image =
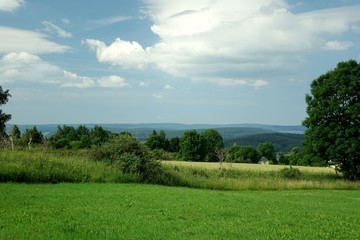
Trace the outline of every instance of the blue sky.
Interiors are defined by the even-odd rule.
[[[12,97],[4,107],[5,112],[13,115],[10,123],[25,124],[116,123],[136,123],[165,122],[188,123],[257,123],[287,125],[300,125],[306,116],[305,94],[309,93],[312,80],[335,67],[338,62],[351,59],[360,60],[360,4],[358,0],[306,0],[302,1],[288,0],[182,0],[108,0],[104,1],[72,0],[53,1],[35,0],[0,0],[0,85],[5,89],[10,89]]]

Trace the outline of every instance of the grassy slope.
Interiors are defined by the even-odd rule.
[[[132,184],[44,184],[40,185],[16,184],[0,184],[0,239],[141,239],[360,239],[360,232],[358,226],[360,219],[360,191],[250,191],[232,192],[201,190],[194,189]]]

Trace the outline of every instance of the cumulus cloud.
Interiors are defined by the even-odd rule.
[[[139,83],[139,86],[142,87],[149,87],[149,84],[146,83],[142,81],[142,82]]]
[[[31,54],[26,52],[16,53],[12,52],[3,56],[0,60],[0,82],[3,83],[7,82],[9,83],[21,81],[22,82],[29,82],[52,83],[60,83],[62,76],[62,70],[58,67],[47,62],[42,60],[39,56]]]
[[[160,94],[153,94],[152,96],[153,98],[162,99],[163,96]]]
[[[323,47],[324,50],[335,51],[341,51],[346,50],[353,46],[354,44],[352,42],[348,41],[340,41],[336,40],[334,41],[330,41],[326,42],[324,46]]]
[[[73,35],[69,32],[66,32],[65,30],[61,28],[49,21],[43,21],[42,24],[44,27],[43,31],[47,32],[51,34],[56,34],[58,37],[63,38],[71,38],[72,36]]]
[[[149,61],[148,56],[143,48],[139,43],[135,42],[124,41],[119,38],[117,38],[111,45],[107,46],[104,42],[97,40],[91,39],[87,39],[81,43],[91,47],[89,48],[95,52],[99,62],[109,63],[113,65],[118,65],[124,68],[137,68],[142,69]]]
[[[15,28],[0,26],[0,34],[1,38],[0,45],[0,53],[21,52],[27,52],[33,54],[59,53],[63,53],[71,49],[69,46],[63,45],[58,44],[47,39],[47,36],[41,33]]]
[[[195,80],[200,80],[210,81],[223,86],[251,86],[258,88],[270,84],[265,78],[277,72],[289,71],[302,62],[305,54],[322,49],[325,41],[328,50],[342,50],[351,47],[350,42],[332,42],[325,38],[331,35],[343,34],[358,25],[360,21],[360,5],[295,14],[291,12],[291,6],[284,0],[227,0],[217,1],[209,0],[197,1],[185,0],[181,1],[157,0],[146,0],[143,12],[153,23],[151,30],[161,39],[153,46],[144,48],[137,42],[124,41],[118,38],[112,43],[108,45],[99,40],[89,39],[84,41],[96,54],[98,61],[120,66],[124,68],[143,68],[148,65],[155,66],[159,69],[174,76],[185,77]],[[237,77],[223,77],[229,75]],[[252,80],[249,76],[255,76]]]
[[[70,88],[82,88],[101,87],[106,88],[110,87],[115,88],[119,88],[129,86],[123,78],[115,75],[96,78],[92,78],[84,76],[79,76],[78,74],[64,70],[57,66],[42,60],[39,56],[25,52],[17,53],[13,53],[5,54],[0,60],[0,84],[6,83],[23,82],[29,82],[43,84],[50,84]]]
[[[11,12],[17,9],[26,3],[25,2],[24,0],[1,0],[0,3],[0,11],[4,11]]]
[[[65,24],[69,24],[70,22],[71,21],[67,18],[62,18],[61,21]]]
[[[174,89],[170,84],[169,86],[168,84],[164,86],[164,89],[167,90],[173,90]]]
[[[65,81],[65,82],[61,84],[61,87],[66,87],[85,88],[89,88],[94,86],[95,85],[95,81],[90,78],[81,76],[79,76],[75,73],[70,72],[66,71],[63,71],[64,76],[66,80]]]
[[[130,86],[130,84],[126,82],[124,78],[114,75],[110,75],[112,76],[103,77],[98,80],[97,81],[98,85],[105,88],[128,87]]]

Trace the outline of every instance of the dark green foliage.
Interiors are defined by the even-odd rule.
[[[285,178],[290,179],[300,179],[302,175],[299,169],[295,168],[294,168],[290,166],[291,167],[282,168],[284,169],[280,170],[280,175]]]
[[[21,136],[21,132],[18,127],[17,125],[14,125],[11,131],[11,137],[14,139],[19,139]]]
[[[65,125],[63,126],[58,126],[58,129],[56,133],[52,135],[49,139],[51,146],[52,146],[57,149],[62,149],[60,148],[69,149],[71,148],[71,142],[73,141],[77,141],[79,140],[74,127]]]
[[[306,96],[307,110],[308,117],[303,122],[304,126],[308,128],[305,134],[304,146],[311,159],[313,159],[317,162],[321,162],[326,163],[330,161],[338,166],[345,178],[352,180],[360,179],[360,64],[353,60],[339,63],[335,69],[328,72],[312,82],[311,87],[311,94]]]
[[[158,134],[156,130],[152,130],[154,131],[149,135],[147,139],[146,144],[151,150],[158,149],[169,150],[170,148],[170,143],[168,139],[166,137],[165,131],[161,130],[159,134]]]
[[[279,154],[279,159],[278,163],[284,165],[289,165],[289,156],[282,153]]]
[[[160,163],[153,159],[147,146],[143,144],[137,140],[130,134],[124,133],[117,136],[112,139],[101,146],[96,147],[92,151],[92,155],[95,160],[100,161],[104,161],[111,165],[116,166],[120,171],[124,173],[133,175],[137,177],[141,182],[154,183],[163,183],[164,179],[166,175],[162,169]]]
[[[26,129],[26,130],[23,134],[21,138],[23,145],[26,145],[27,143],[36,144],[43,144],[44,140],[44,137],[41,131],[38,131],[36,127],[34,125],[34,127],[30,129]]]
[[[206,154],[206,161],[213,162],[219,161],[217,153],[219,150],[224,148],[224,145],[222,136],[219,132],[214,129],[208,129],[200,133],[201,138],[204,145],[204,149]]]
[[[226,138],[225,142],[225,146],[230,147],[235,143],[238,145],[254,146],[255,147],[262,143],[267,142],[271,142],[277,152],[290,152],[293,147],[301,147],[304,139],[304,134],[284,133],[263,133],[261,134],[257,134],[244,136],[233,138]]]
[[[228,162],[247,163],[258,163],[261,157],[255,147],[247,146],[239,146],[235,144],[234,145],[226,150],[226,161]]]
[[[11,119],[11,115],[2,112],[2,109],[0,109],[0,136],[6,136],[6,122],[7,122]],[[2,88],[2,86],[0,86],[0,106],[6,104],[11,96],[9,92],[9,90],[5,90],[5,92]]]
[[[105,142],[109,139],[110,133],[106,131],[100,126],[95,126],[93,129],[89,130],[86,126],[82,125],[78,126],[76,129],[72,126],[68,126],[64,125],[65,126],[58,126],[58,129],[56,133],[52,135],[49,139],[51,146],[57,149],[80,149],[91,148],[92,145],[99,146]]]
[[[240,147],[235,156],[235,162],[250,163],[258,163],[260,159],[260,156],[256,148],[249,146],[240,146]]]
[[[200,135],[196,130],[188,130],[190,131],[185,131],[183,136],[180,139],[180,148],[179,155],[182,160],[189,161],[204,161],[206,156],[206,151],[204,141],[202,137]]]
[[[171,138],[169,141],[170,145],[169,151],[175,153],[179,152],[180,150],[180,138],[178,137],[173,137],[175,138]]]
[[[91,144],[97,146],[99,146],[106,142],[109,138],[111,133],[110,132],[105,130],[100,126],[96,126],[98,125],[94,126],[90,131],[90,136]]]
[[[271,161],[275,164],[277,164],[276,153],[275,149],[272,143],[270,142],[266,142],[258,145],[257,148],[260,158],[263,157],[264,157]]]

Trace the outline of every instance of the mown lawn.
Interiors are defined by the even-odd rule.
[[[75,184],[19,184],[8,183],[0,185],[0,239],[360,239],[360,190],[298,190],[276,191],[221,191],[134,184],[99,184],[95,183]]]

